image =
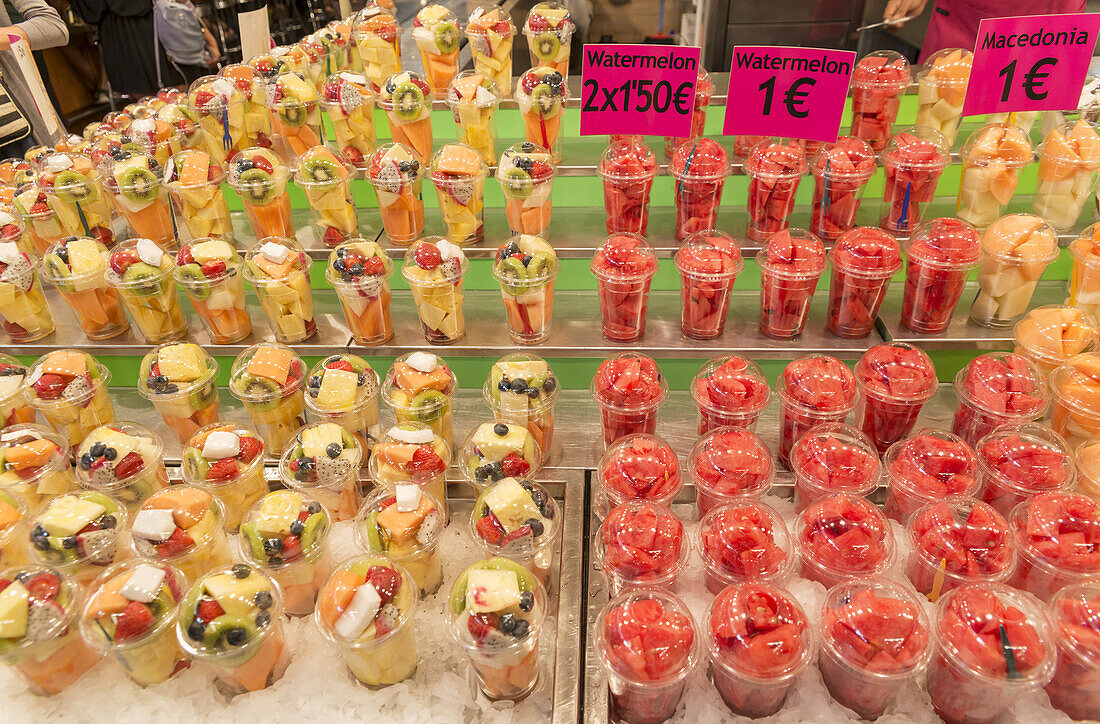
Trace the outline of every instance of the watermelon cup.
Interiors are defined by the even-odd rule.
[[[525,480],[506,478],[484,490],[476,501],[468,523],[468,532],[485,557],[500,556],[520,564],[535,574],[544,586],[549,586],[556,548],[561,535],[561,509],[544,486]]]
[[[1075,225],[1085,205],[1095,190],[1097,172],[1100,168],[1100,137],[1097,125],[1080,117],[1075,123],[1067,123],[1051,130],[1037,150],[1039,157],[1038,177],[1039,181],[1033,205],[1034,212],[1046,219],[1057,231],[1067,231]]]
[[[466,245],[480,241],[484,235],[484,223],[483,216],[485,180],[489,168],[476,150],[462,143],[451,143],[440,147],[432,156],[428,170],[429,176],[436,190],[446,237],[455,244]]]
[[[356,545],[369,554],[382,555],[404,567],[423,596],[434,594],[441,584],[443,575],[440,552],[438,546],[446,521],[446,509],[435,496],[415,484],[399,483],[391,489],[376,490],[364,503],[356,517],[354,526]]]
[[[222,184],[226,177],[225,171],[202,149],[187,149],[173,155],[165,165],[164,178],[173,207],[184,226],[193,238],[211,237],[233,242],[233,229],[227,203],[222,192]]]
[[[291,219],[291,208],[288,187],[291,171],[275,153],[266,148],[247,148],[228,162],[228,184],[237,192],[256,240],[274,236],[296,239],[294,226]]]
[[[951,431],[972,446],[1000,425],[1025,423],[1042,417],[1046,413],[1049,397],[1045,377],[1031,361],[1018,354],[986,353],[975,358],[956,374],[953,387],[958,400]]]
[[[655,433],[658,409],[668,394],[668,385],[655,361],[647,356],[631,352],[622,352],[601,362],[591,383],[590,390],[599,407],[605,445],[609,446],[620,437],[636,433]]]
[[[283,486],[315,498],[332,511],[334,520],[342,521],[354,519],[362,501],[359,480],[359,468],[365,452],[354,435],[333,422],[312,422],[298,429],[279,461],[279,477]]]
[[[906,574],[917,591],[934,602],[946,592],[971,583],[1004,582],[1011,576],[1017,561],[1017,547],[1013,533],[1004,517],[988,504],[972,498],[948,495],[924,505],[913,512],[906,527],[910,550],[906,565]]]
[[[962,174],[959,187],[957,210],[958,218],[979,228],[985,228],[1001,215],[1003,207],[1011,201],[1018,183],[1020,170],[1034,162],[1033,146],[1023,130],[1017,126],[1007,123],[990,123],[972,134],[960,151],[962,162]]]
[[[1013,328],[1014,352],[1031,360],[1044,376],[1048,376],[1057,368],[1078,354],[1094,351],[1100,338],[1100,329],[1095,318],[1080,309],[1066,305],[1044,305],[1031,310],[1020,319]]]
[[[1100,573],[1100,504],[1088,497],[1073,493],[1052,492],[1038,494],[1015,508],[1008,519],[1016,540],[1020,559],[1010,584],[1015,587],[1029,592],[1044,601],[1049,601],[1055,592],[1068,585],[1079,583]]]
[[[825,684],[834,700],[857,713],[863,719],[876,719],[892,704],[899,691],[922,675],[932,655],[932,649],[928,618],[917,596],[899,584],[885,579],[858,579],[840,584],[827,593],[822,612],[821,647],[818,664]]]
[[[344,161],[360,170],[365,167],[365,159],[372,154],[376,146],[375,124],[373,119],[377,86],[364,75],[351,72],[343,71],[329,77],[323,88],[320,104],[331,122],[335,143]]]
[[[810,230],[824,240],[833,241],[855,226],[855,219],[866,183],[875,169],[876,161],[874,153],[866,142],[850,136],[842,136],[834,143],[824,145],[812,156],[811,167],[815,183]]]
[[[27,543],[29,535],[27,502],[16,493],[0,489],[0,565],[7,568],[29,563],[29,553]]]
[[[911,331],[923,334],[940,334],[948,328],[970,272],[979,262],[980,238],[977,230],[963,221],[949,218],[939,218],[923,224],[915,230],[906,245],[907,265],[900,324]]]
[[[451,82],[446,95],[446,100],[454,118],[459,141],[477,150],[484,162],[491,167],[497,164],[495,149],[496,127],[496,112],[501,100],[501,94],[511,94],[511,71],[509,66],[507,79],[499,86],[487,75],[475,70],[460,71]]]
[[[747,135],[736,135],[734,138],[733,152],[735,157],[743,159],[747,159],[755,146],[769,137],[765,136]]]
[[[182,455],[181,474],[186,484],[206,490],[216,496],[223,504],[225,511],[224,522],[227,532],[235,532],[249,507],[269,491],[264,474],[264,442],[256,432],[248,427],[230,422],[216,422],[201,428],[185,443]]]
[[[0,492],[20,498],[31,511],[51,498],[77,489],[68,448],[63,437],[44,426],[32,423],[21,423],[14,425],[6,426],[0,439]]]
[[[800,229],[784,229],[771,235],[757,255],[756,260],[761,274],[760,295],[761,302],[759,326],[761,334],[774,339],[792,339],[802,333],[808,317],[809,307],[826,262],[826,253],[821,241],[810,232]]]
[[[141,424],[126,422],[116,422],[94,429],[82,443],[76,455],[75,475],[81,488],[105,493],[122,503],[133,514],[149,496],[169,485],[168,475],[163,460],[163,444],[155,434]]]
[[[493,413],[493,419],[510,425],[523,425],[530,432],[543,456],[541,463],[545,464],[552,448],[554,433],[554,409],[560,390],[560,383],[547,362],[540,357],[527,353],[514,353],[497,360],[492,366],[482,389],[482,397]]]
[[[895,548],[893,533],[888,520],[876,506],[865,499],[846,494],[836,494],[818,500],[800,513],[794,526],[794,530],[800,562],[800,576],[829,588],[849,578],[860,576],[873,576],[883,574],[893,563]]]
[[[137,389],[140,395],[150,401],[178,442],[184,444],[199,429],[219,419],[219,398],[217,385],[218,363],[208,352],[197,344],[186,342],[169,342],[158,346],[144,356],[139,367]]]
[[[777,581],[789,574],[792,563],[792,547],[789,534],[782,519],[774,509],[764,503],[746,500],[723,503],[711,509],[703,517],[698,528],[696,544],[704,567],[704,579],[707,590],[716,596],[728,585],[741,583],[747,580]]]
[[[596,474],[596,513],[602,517],[607,514],[608,509],[632,499],[642,499],[671,505],[683,486],[680,464],[675,452],[668,443],[652,434],[634,433],[617,438],[604,453],[597,465]]]
[[[109,251],[100,241],[85,237],[69,237],[48,248],[39,271],[41,277],[52,284],[77,317],[82,331],[89,340],[101,340],[116,337],[128,331],[129,325],[117,291],[107,283],[105,276],[108,266]],[[28,301],[32,298],[25,296]]]
[[[536,66],[526,71],[516,81],[515,98],[523,120],[525,132],[525,140],[549,151],[553,162],[559,163],[562,157],[559,147],[560,127],[565,105],[569,93],[564,74],[552,68]]]
[[[979,583],[953,590],[938,601],[932,616],[935,652],[929,667],[926,686],[936,713],[948,724],[990,724],[1011,707],[1020,695],[1037,690],[1050,681],[1055,663],[1055,637],[1048,614],[1040,602],[1032,596],[997,583]]]
[[[1075,720],[1094,720],[1100,704],[1096,694],[1100,677],[1100,634],[1097,630],[1097,623],[1100,619],[1100,592],[1096,581],[1087,581],[1064,588],[1050,601],[1050,614],[1053,621],[1057,643],[1057,659],[1053,678],[1045,689],[1053,706]]]
[[[754,718],[770,717],[781,709],[800,675],[811,664],[817,649],[817,643],[807,617],[797,600],[785,589],[767,581],[749,581],[729,586],[719,593],[709,609],[707,642],[713,683],[729,709],[738,715]]]
[[[891,280],[901,266],[901,251],[897,240],[887,232],[869,227],[856,227],[842,234],[828,254],[832,268],[826,324],[828,331],[839,337],[852,339],[865,337],[871,333]]]
[[[641,139],[613,141],[605,151],[597,168],[597,172],[603,181],[603,185],[607,230],[609,234],[630,232],[644,235],[647,231],[650,199],[653,182],[657,172],[657,162],[655,154]]]
[[[33,363],[28,377],[30,404],[42,413],[52,428],[67,439],[70,448],[74,453],[86,436],[97,427],[115,421],[115,412],[108,388],[111,371],[90,354],[72,349],[59,349],[47,353]]]
[[[230,372],[229,390],[234,397],[240,400],[250,417],[253,426],[263,439],[268,457],[278,458],[298,428],[305,424],[305,408],[303,388],[305,384],[306,372],[305,363],[288,346],[273,342],[262,342],[247,348],[235,359]]]
[[[979,291],[971,309],[970,321],[981,326],[996,328],[1009,328],[1026,312],[1037,284],[1048,264],[1059,256],[1058,240],[1053,228],[1039,217],[1031,214],[1009,214],[998,219],[983,232],[981,246],[981,261],[978,273]]]
[[[366,177],[373,187],[378,200],[379,210],[383,226],[390,241],[398,245],[409,245],[424,233],[424,207],[421,193],[423,165],[416,156],[414,149],[401,143],[381,144],[367,162]]]
[[[390,278],[393,268],[393,261],[377,242],[358,238],[344,243],[331,252],[325,270],[325,279],[336,291],[352,336],[357,344],[368,346],[381,344],[392,338],[394,333],[391,312],[391,299]]]
[[[0,599],[6,610],[3,631],[4,636],[0,637],[0,662],[11,669],[27,685],[30,692],[40,697],[58,694],[77,681],[99,661],[102,654],[89,648],[82,639],[74,620],[84,602],[81,587],[72,579],[56,569],[43,566],[20,565],[17,569],[13,564],[4,571],[4,577],[0,579]]]
[[[685,336],[694,339],[713,339],[719,337],[724,329],[731,295],[737,276],[745,266],[737,241],[730,235],[714,229],[697,231],[684,241],[675,254],[674,261],[680,273],[682,306],[681,329]]]
[[[276,340],[287,345],[303,342],[316,334],[317,327],[314,315],[314,306],[309,273],[312,260],[296,240],[275,237],[256,242],[246,253],[243,274],[245,281],[254,288],[264,314]]]
[[[959,48],[945,48],[929,56],[917,74],[918,96],[917,125],[933,129],[943,134],[949,144],[953,144],[957,134],[962,115],[962,110],[974,56],[971,51]]]
[[[500,285],[501,295],[507,318],[509,333],[515,344],[537,344],[545,341],[551,333],[554,295],[554,283],[561,266],[556,251],[542,237],[526,234],[517,234],[499,246],[494,254],[491,270],[493,277]]]
[[[822,354],[813,354],[799,357],[787,365],[776,384],[776,393],[780,401],[780,441],[778,455],[780,462],[786,465],[795,442],[809,430],[819,424],[831,422],[843,422],[857,404],[857,382],[851,370],[837,359]]]
[[[925,206],[933,201],[937,184],[944,169],[951,161],[950,144],[942,134],[932,128],[913,126],[900,131],[892,137],[880,156],[885,176],[883,201],[887,208],[886,214],[880,221],[880,227],[895,234],[908,234],[921,225]]]
[[[397,423],[415,422],[427,425],[435,431],[448,446],[453,446],[453,402],[458,380],[444,360],[431,353],[413,352],[398,357],[388,371],[382,386],[382,400],[392,411]]]
[[[744,165],[745,173],[750,176],[747,207],[748,213],[747,237],[754,241],[763,242],[775,233],[789,228],[789,217],[794,207],[796,193],[801,177],[808,171],[804,147],[796,140],[777,138],[767,138],[753,147]]]
[[[908,61],[899,53],[889,50],[879,50],[864,56],[854,68],[851,79],[852,113],[851,135],[866,141],[876,151],[882,151],[891,135],[891,129],[897,118],[902,94],[910,84],[910,70]]]
[[[700,411],[699,436],[721,427],[736,427],[754,430],[761,411],[767,406],[771,396],[771,390],[762,370],[754,361],[737,354],[712,359],[704,364],[691,383],[691,393]]]
[[[590,266],[591,273],[596,277],[599,303],[602,317],[602,331],[605,338],[617,342],[632,342],[638,340],[644,332],[651,280],[657,271],[658,264],[653,247],[638,233],[616,233],[608,236],[595,253]]]
[[[690,676],[699,664],[702,648],[697,625],[685,603],[669,592],[645,588],[622,593],[608,602],[595,623],[595,645],[599,663],[608,681],[610,716],[612,720],[636,724],[658,724],[672,717],[678,708]]]
[[[112,251],[104,277],[107,284],[116,291],[138,330],[148,343],[156,344],[185,336],[188,330],[187,321],[179,305],[174,277],[175,264],[174,255],[165,252],[149,240],[137,239],[121,242]]]
[[[1002,425],[974,445],[979,465],[979,474],[982,485],[981,498],[1007,517],[1015,506],[1040,493],[1072,489],[1076,478],[1076,469],[1073,454],[1063,438],[1048,427],[1035,423],[1018,425]]]
[[[1051,373],[1048,381],[1053,400],[1050,422],[1051,427],[1065,438],[1068,444],[1075,446],[1100,434],[1100,354],[1090,352],[1076,355]]]
[[[508,147],[501,156],[496,174],[505,198],[505,211],[511,233],[546,237],[551,217],[553,180],[557,170],[548,150],[528,141]]]
[[[944,431],[925,428],[891,445],[883,455],[883,465],[888,486],[884,509],[887,516],[901,523],[906,522],[916,510],[924,505],[947,497],[972,496],[978,490],[977,460],[971,448],[957,435]]]
[[[671,159],[679,146],[686,142],[695,140],[703,136],[706,119],[706,108],[710,104],[715,88],[706,70],[700,66],[697,73],[691,120],[690,136],[686,137],[677,137],[665,136],[665,159]]]
[[[632,499],[611,508],[596,533],[594,547],[597,568],[604,572],[612,596],[628,589],[649,587],[674,590],[685,571],[690,554],[691,542],[685,533],[683,524],[667,504],[643,499]]]
[[[769,490],[775,479],[775,468],[769,449],[759,437],[747,429],[731,428],[719,428],[706,433],[693,447],[688,456],[687,469],[696,492],[696,503],[699,515],[704,516],[713,508],[723,503],[742,498],[760,498]]]
[[[312,418],[335,423],[352,433],[364,451],[369,451],[382,431],[379,408],[380,379],[378,374],[365,359],[357,355],[342,353],[323,358],[311,368],[307,384],[306,405]]]
[[[498,6],[490,4],[484,4],[474,8],[467,21],[466,32],[475,69],[508,94],[512,78],[512,58],[513,40],[516,33],[516,28],[508,13]]]
[[[795,477],[794,492],[795,510],[800,512],[822,498],[841,493],[856,497],[868,496],[879,486],[882,476],[882,466],[877,452],[870,438],[855,428],[842,423],[825,423],[816,426],[797,440],[790,454],[790,466]]]
[[[935,394],[939,386],[934,366],[928,355],[919,348],[904,342],[888,342],[870,348],[855,365],[855,372],[860,392],[860,400],[856,410],[856,426],[868,436],[879,453],[883,453],[893,444],[908,435],[913,428],[923,407]]]
[[[393,141],[410,149],[419,163],[427,163],[431,154],[432,142],[431,111],[434,95],[426,80],[417,72],[400,70],[383,80],[376,104],[385,111]],[[449,76],[442,90],[450,81]]]
[[[540,2],[531,9],[526,17],[522,31],[527,40],[533,67],[550,67],[564,75],[568,76],[571,45],[571,37],[576,28],[568,11],[564,6],[556,2]]]
[[[699,138],[684,143],[675,152],[669,164],[669,172],[675,179],[676,229],[676,240],[683,240],[695,232],[716,227],[724,182],[729,173],[729,165],[726,150],[712,139]]]

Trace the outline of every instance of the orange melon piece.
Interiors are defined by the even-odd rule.
[[[1100,445],[1092,444],[1081,448],[1078,453],[1078,466],[1093,475],[1100,473]]]
[[[252,658],[233,669],[233,675],[247,691],[257,691],[266,688],[269,676],[277,664],[285,645],[282,632],[276,632],[268,638]]]
[[[1093,355],[1086,354],[1076,356],[1070,359],[1067,363],[1075,369],[1080,374],[1095,381],[1100,385],[1100,357]]]
[[[478,174],[482,165],[480,154],[472,148],[456,144],[450,144],[444,147],[438,158],[438,170],[442,172],[462,176],[472,176]]]
[[[268,346],[258,348],[246,367],[248,373],[256,376],[265,377],[274,381],[281,386],[285,384],[289,373],[289,367],[294,355],[290,350]]]
[[[4,460],[17,470],[43,466],[57,449],[57,445],[50,440],[40,439],[7,448],[4,454]]]
[[[121,595],[120,591],[132,574],[128,572],[114,577],[105,582],[93,597],[85,611],[85,617],[91,620],[105,616],[119,613],[129,605],[130,600]]]
[[[143,507],[149,509],[167,509],[173,511],[173,519],[176,525],[185,529],[190,528],[201,520],[209,509],[212,501],[212,494],[194,487],[176,486],[155,493],[147,499]]]
[[[989,187],[991,195],[1002,205],[1006,204],[1012,199],[1018,180],[1014,169],[1009,169],[1002,160],[992,160],[987,167],[989,178]]]
[[[209,156],[203,153],[193,153],[186,156],[186,161],[179,170],[179,183],[183,186],[189,186],[205,184],[209,178]]]
[[[46,374],[56,374],[67,377],[74,377],[84,375],[87,371],[87,357],[85,353],[74,350],[56,350],[47,354],[41,366],[42,372]]]
[[[395,364],[395,382],[399,388],[411,394],[415,394],[428,389],[445,390],[451,379],[446,371],[438,367],[430,373],[423,373],[402,362]]]
[[[321,617],[328,625],[333,626],[350,603],[357,589],[364,581],[360,576],[348,570],[340,570],[333,574],[319,596],[318,605]]]
[[[411,462],[415,453],[419,446],[415,444],[399,443],[386,441],[378,444],[375,449],[374,454],[378,455],[381,461],[393,467],[402,469]]]
[[[418,507],[415,511],[407,512],[399,511],[396,504],[389,506],[377,514],[376,520],[378,524],[386,530],[389,535],[390,539],[400,544],[408,541],[415,536],[424,517],[433,510],[434,506],[427,497],[421,496]]]
[[[289,275],[297,260],[297,255],[291,252],[282,263],[278,263],[274,262],[260,254],[253,257],[252,261],[267,275],[275,279],[283,278]]]
[[[0,531],[18,522],[22,517],[19,509],[0,499]]]
[[[464,99],[472,98],[476,97],[477,89],[481,84],[484,79],[484,75],[480,73],[472,73],[467,76],[460,78],[456,78],[453,83],[453,86],[460,97]]]

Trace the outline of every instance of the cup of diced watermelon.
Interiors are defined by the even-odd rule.
[[[1049,606],[1057,638],[1057,658],[1054,677],[1045,688],[1052,705],[1075,720],[1095,720],[1100,709],[1100,583],[1092,580],[1065,588],[1054,596]]]
[[[836,494],[817,501],[801,512],[795,524],[795,535],[800,562],[800,577],[820,583],[829,588],[851,577],[879,575],[888,569],[894,559],[894,538],[889,522],[877,506],[862,498],[845,494]]]
[[[597,563],[607,578],[612,595],[629,588],[652,587],[673,590],[686,568],[691,546],[685,534],[683,525],[667,505],[642,499],[633,499],[612,508],[597,532],[594,550]]]
[[[870,348],[855,365],[855,372],[860,391],[860,400],[856,410],[856,426],[866,434],[880,453],[885,452],[888,447],[904,437],[912,430],[925,403],[934,396],[938,388],[938,382],[932,361],[924,351],[910,344],[902,342],[887,342]]]
[[[684,143],[675,152],[669,166],[670,173],[675,178],[676,238],[681,241],[695,232],[715,227],[725,179],[729,172],[729,165],[725,149],[712,139],[698,138]]]
[[[857,497],[869,495],[880,483],[882,470],[878,454],[869,438],[857,429],[842,423],[826,423],[814,427],[796,442],[790,454],[790,465],[795,477],[794,494],[795,509],[800,512],[813,503],[832,494],[845,493]]]
[[[857,227],[846,232],[838,238],[829,255],[832,266],[826,327],[831,333],[844,338],[862,338],[871,333],[891,279],[901,266],[901,252],[897,239],[882,230],[870,227]]]
[[[691,383],[691,391],[700,412],[699,436],[720,427],[735,427],[754,430],[761,412],[771,398],[771,390],[761,368],[753,361],[737,354],[710,360],[704,364]]]
[[[657,270],[658,264],[653,248],[639,233],[617,233],[608,236],[594,255],[589,269],[596,278],[604,338],[618,342],[632,342],[640,338],[645,330],[647,307],[651,281]]]
[[[940,218],[921,225],[912,235],[907,245],[907,267],[900,323],[909,330],[924,334],[938,334],[944,332],[950,323],[956,306],[963,292],[970,271],[979,262],[980,236],[975,228],[958,219]]]
[[[1048,427],[1035,423],[1019,425],[1004,425],[980,440],[975,446],[982,486],[981,498],[1007,517],[1017,505],[1040,493],[1072,489],[1076,479],[1076,469],[1073,455],[1063,438]]]
[[[821,241],[810,232],[800,229],[781,230],[771,235],[756,257],[761,274],[759,327],[762,334],[773,339],[791,339],[801,334],[807,321],[810,304],[826,262],[826,253]]]
[[[881,227],[893,233],[908,234],[922,223],[925,206],[933,201],[937,184],[944,169],[950,162],[950,144],[940,132],[927,127],[913,126],[896,133],[880,156],[885,176],[883,201],[888,210],[880,222]]]
[[[704,579],[707,590],[716,595],[729,585],[741,583],[747,580],[779,581],[789,573],[792,561],[792,548],[788,531],[778,512],[763,502],[744,500],[724,503],[710,510],[701,520],[697,533],[697,543],[704,568]]]
[[[880,151],[884,148],[900,109],[901,95],[910,84],[910,70],[908,61],[900,54],[891,50],[878,50],[865,55],[857,64],[853,70],[851,81],[852,105],[852,115],[851,134],[866,141],[874,150]]]
[[[1055,592],[1062,588],[1100,574],[1100,504],[1088,497],[1074,493],[1052,492],[1039,494],[1015,508],[1008,520],[1016,538],[1019,555],[1019,563],[1011,583],[1015,587],[1029,592],[1044,601],[1049,601]]]
[[[610,445],[620,437],[635,433],[655,433],[658,408],[668,395],[668,385],[655,361],[648,356],[624,351],[603,361],[598,368],[591,384],[591,391],[600,410],[605,445]]]
[[[886,516],[904,524],[917,509],[931,502],[954,496],[972,496],[978,489],[977,461],[972,449],[959,437],[949,432],[926,428],[890,446],[883,456],[883,464],[888,484],[887,496],[883,506]]]
[[[750,581],[729,586],[718,595],[708,611],[708,645],[713,683],[729,709],[738,715],[756,718],[771,716],[781,709],[800,675],[810,663],[816,651],[817,643],[805,612],[789,592],[773,583]]]
[[[696,232],[686,239],[677,251],[674,261],[680,273],[682,305],[681,329],[685,336],[695,339],[713,339],[721,335],[724,329],[732,291],[737,276],[744,267],[744,262],[737,242],[730,234],[713,229]]]
[[[1040,602],[1032,596],[997,583],[970,584],[952,591],[939,600],[931,618],[936,651],[929,667],[926,686],[936,713],[948,724],[991,724],[1012,706],[1020,695],[1037,690],[1048,682],[1053,672],[1055,656],[1055,641],[1049,616]]]
[[[747,236],[754,241],[763,241],[773,234],[788,228],[790,215],[794,208],[795,196],[801,177],[807,170],[805,151],[801,142],[792,139],[768,138],[753,147],[745,163],[745,173],[750,176],[747,204],[748,216]]]
[[[859,207],[865,186],[875,168],[875,154],[867,143],[860,139],[850,136],[842,136],[834,143],[822,145],[812,158],[811,167],[815,182],[810,230],[824,240],[829,241],[835,240],[855,226],[855,217]]]
[[[780,444],[778,455],[780,462],[788,464],[791,450],[796,440],[816,425],[831,422],[844,422],[857,403],[857,382],[851,370],[837,359],[823,354],[812,354],[800,357],[788,364],[777,382],[776,391],[781,403],[780,418]]]
[[[610,508],[632,499],[643,499],[670,505],[683,486],[680,464],[675,452],[667,442],[651,434],[636,433],[620,437],[607,449],[597,465],[594,509],[600,517],[605,516]]]
[[[819,666],[825,685],[834,699],[864,719],[876,719],[892,704],[900,689],[919,677],[930,659],[932,651],[928,617],[917,597],[901,585],[883,578],[871,579],[865,578],[843,583],[829,590],[823,606]]]
[[[743,428],[718,428],[707,433],[693,446],[688,458],[687,467],[696,491],[696,504],[700,516],[705,516],[713,507],[732,500],[762,497],[771,487],[775,478],[775,468],[769,449],[757,435]]]
[[[906,565],[906,574],[918,592],[935,602],[948,591],[970,583],[1007,581],[1017,561],[1016,545],[1008,523],[1003,516],[986,503],[970,498],[955,496],[931,502],[915,511],[907,525],[910,552]]]
[[[1019,354],[988,353],[975,358],[956,374],[953,387],[958,400],[951,431],[972,445],[1001,425],[1024,423],[1042,417],[1047,408],[1049,393],[1043,376],[1032,362]]]
[[[607,230],[609,234],[632,232],[645,235],[647,229],[650,198],[653,182],[657,172],[657,160],[652,150],[639,139],[613,142],[606,150],[597,169],[603,183]]]

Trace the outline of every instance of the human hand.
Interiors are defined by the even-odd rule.
[[[903,26],[904,22],[896,23],[893,21],[899,21],[905,18],[910,18],[919,15],[923,10],[928,0],[889,0],[883,14],[883,20],[893,23],[891,27],[897,28]]]
[[[0,50],[7,51],[11,49],[10,42],[8,36],[10,34],[14,34],[19,36],[25,41],[27,41],[27,35],[22,29],[17,26],[5,26],[0,28]]]

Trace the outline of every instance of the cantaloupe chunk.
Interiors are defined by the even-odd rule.
[[[322,618],[329,626],[333,626],[350,603],[363,580],[359,575],[348,570],[342,570],[334,572],[322,591],[317,604]]]
[[[374,454],[378,455],[380,461],[398,469],[402,469],[411,462],[415,453],[419,446],[414,444],[400,443],[385,441],[375,447]]]
[[[451,379],[447,370],[441,367],[437,367],[431,373],[423,373],[402,362],[396,362],[394,366],[395,372],[395,381],[398,387],[407,392],[414,394],[426,390],[433,389],[445,392],[450,383]]]
[[[294,355],[290,350],[269,346],[264,346],[257,349],[246,368],[248,373],[260,377],[265,377],[274,381],[281,386],[285,384],[289,373],[289,367]]]
[[[467,146],[456,144],[447,144],[441,151],[437,159],[437,170],[446,173],[462,176],[473,176],[479,174],[483,163],[478,152]]]
[[[1083,376],[1091,379],[1100,385],[1100,358],[1092,355],[1085,354],[1073,357],[1067,363]]]
[[[173,519],[176,525],[185,529],[190,528],[201,520],[209,509],[212,499],[211,494],[198,488],[183,486],[175,486],[155,493],[147,499],[143,507],[147,509],[167,509],[173,511]]]
[[[0,499],[0,530],[3,530],[16,523],[20,520],[22,516],[18,508]]]
[[[42,374],[56,374],[67,377],[74,377],[84,375],[87,371],[87,357],[85,353],[74,350],[55,350],[47,354],[41,366]]]
[[[16,471],[45,465],[57,449],[57,445],[50,440],[40,439],[10,447],[4,452],[4,458]]]
[[[133,572],[126,572],[112,578],[103,584],[89,603],[85,611],[86,618],[93,620],[101,617],[119,613],[128,606],[131,601],[119,593],[130,578]]]
[[[418,507],[415,511],[407,512],[400,512],[396,504],[389,506],[377,514],[376,520],[379,525],[384,528],[392,541],[402,544],[412,539],[416,534],[422,521],[435,507],[426,496],[421,496]]]
[[[179,169],[179,182],[181,186],[196,186],[204,184],[209,180],[209,157],[206,153],[197,152],[186,155],[186,161]]]

